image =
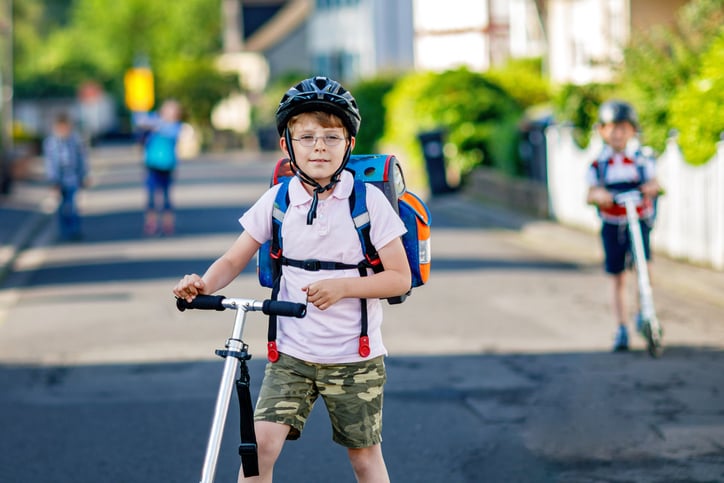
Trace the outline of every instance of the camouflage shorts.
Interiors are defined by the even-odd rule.
[[[291,426],[287,439],[298,439],[316,400],[321,395],[325,402],[332,425],[334,441],[348,448],[365,448],[381,442],[383,392],[386,376],[383,356],[362,362],[345,364],[322,364],[308,363],[282,353],[278,362],[267,364],[264,378],[255,410],[255,420],[279,423]]]

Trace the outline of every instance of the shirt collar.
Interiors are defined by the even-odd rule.
[[[290,181],[289,190],[289,200],[290,205],[295,206],[311,203],[312,197],[305,189],[300,179],[296,176]],[[354,184],[354,178],[351,172],[345,169],[340,173],[340,181],[336,183],[333,189],[332,196],[338,199],[346,199],[350,197]]]

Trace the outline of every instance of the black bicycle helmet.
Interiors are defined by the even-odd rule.
[[[311,225],[317,214],[318,197],[320,193],[334,188],[347,164],[351,153],[351,143],[348,142],[341,165],[331,177],[330,182],[325,186],[320,185],[316,180],[308,175],[298,166],[292,146],[291,134],[287,126],[290,118],[298,114],[306,112],[319,111],[325,112],[335,115],[341,119],[350,136],[356,136],[360,126],[361,118],[357,104],[350,92],[343,88],[339,82],[322,76],[316,76],[302,81],[290,89],[282,98],[275,114],[277,127],[280,136],[284,137],[286,141],[291,165],[297,177],[303,182],[314,188],[312,202],[307,217],[307,224]]]
[[[339,82],[323,76],[316,76],[302,81],[294,87],[290,88],[282,98],[275,114],[277,127],[279,134],[283,135],[290,117],[304,112],[317,111],[327,112],[337,116],[341,119],[351,136],[356,136],[360,126],[361,118],[357,104],[353,96]]]
[[[629,103],[618,100],[611,100],[602,103],[599,109],[598,120],[599,124],[604,124],[622,122],[629,122],[636,128],[638,128],[638,117],[633,107]]]

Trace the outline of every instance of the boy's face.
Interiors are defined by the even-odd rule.
[[[626,121],[620,122],[613,122],[600,125],[598,128],[599,133],[602,138],[614,151],[619,152],[624,151],[628,141],[636,135],[636,129],[632,124]]]
[[[70,123],[63,121],[57,121],[53,128],[54,134],[59,137],[64,138],[69,136],[71,132],[71,127]]]
[[[321,185],[326,186],[331,180],[332,176],[342,164],[348,144],[354,149],[355,137],[347,138],[346,130],[342,127],[323,126],[315,115],[311,113],[305,113],[298,116],[290,127],[291,141],[297,164],[301,170]],[[280,141],[281,148],[289,157],[289,149],[283,136]],[[312,146],[305,146],[306,142],[314,142]],[[334,146],[330,146],[325,142],[325,138]]]

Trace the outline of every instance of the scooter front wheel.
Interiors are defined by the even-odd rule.
[[[650,356],[654,358],[661,356],[663,349],[660,330],[658,329],[652,329],[652,325],[649,321],[645,321],[643,328],[643,334],[647,342],[647,350]]]

